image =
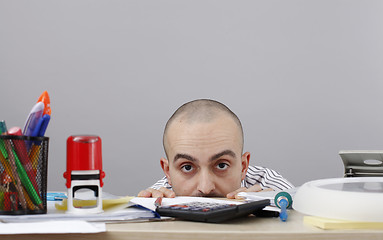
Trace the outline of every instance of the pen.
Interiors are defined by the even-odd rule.
[[[37,123],[30,136],[34,137],[38,136],[42,125],[44,121],[43,117],[41,117],[37,122]]]
[[[41,142],[39,141],[34,141],[32,144],[32,146],[29,152],[29,158],[32,163],[33,168],[36,169],[40,151],[40,146]],[[50,115],[46,114],[40,119],[41,123],[38,124],[36,128],[36,131],[34,131],[33,136],[42,137],[45,135],[45,132],[49,123],[50,119]]]
[[[155,202],[154,204],[156,208],[161,206],[162,204],[162,197],[158,197]]]
[[[43,115],[42,119],[43,121],[40,127],[39,131],[37,135],[39,137],[43,137],[45,135],[45,131],[46,131],[48,125],[51,118],[51,116],[47,114],[45,115]]]
[[[51,115],[50,100],[50,99],[49,95],[47,91],[44,91],[40,96],[37,102],[43,102],[44,104],[44,110],[43,115]]]
[[[47,91],[44,91],[39,98],[36,104],[32,110],[28,118],[29,119],[30,118],[32,113],[35,112],[39,115],[36,115],[35,123],[32,123],[30,128],[30,132],[27,132],[25,128],[24,131],[24,135],[31,136],[44,136],[45,132],[46,129],[50,119],[51,112],[50,103],[50,99],[48,94]],[[38,113],[41,109],[41,104],[43,104],[43,107],[41,115],[40,117],[40,113]],[[35,110],[34,111],[35,106],[37,106]]]
[[[51,116],[50,99],[47,91],[44,91],[39,98],[37,102],[39,103],[40,102],[44,103],[44,108],[43,115],[38,121],[31,135],[32,136],[43,137],[45,134],[45,132],[50,121]],[[40,142],[38,142],[34,141],[33,143],[32,141],[32,147],[28,146],[29,151],[29,155],[28,155],[34,169],[35,170],[37,166],[37,162],[39,157],[40,151]]]
[[[287,208],[291,206],[293,201],[291,196],[289,193],[285,192],[279,192],[274,198],[275,205],[281,209],[279,216],[282,222],[288,221],[287,220],[288,217]]]
[[[37,102],[33,107],[30,113],[29,114],[24,127],[23,134],[27,136],[31,136],[38,123],[39,119],[42,117],[44,109],[44,103],[42,102]]]
[[[281,221],[285,222],[287,220],[288,216],[286,208],[288,204],[287,200],[283,199],[279,201],[279,205],[281,209],[280,216],[279,214]]]
[[[46,114],[47,115],[43,115],[38,121],[31,135],[29,136],[36,137],[41,137],[45,135],[45,132],[49,123],[51,116]]]

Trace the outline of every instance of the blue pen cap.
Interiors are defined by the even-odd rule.
[[[287,203],[286,208],[288,208],[293,205],[292,204],[293,200],[290,194],[286,192],[279,192],[274,198],[274,202],[277,207],[281,208],[280,203],[281,200],[284,199],[285,199]]]

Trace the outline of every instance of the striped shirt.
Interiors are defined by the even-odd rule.
[[[248,188],[257,184],[259,184],[263,189],[270,188],[276,191],[289,189],[295,187],[291,183],[284,178],[277,172],[273,170],[267,168],[256,166],[249,166],[245,179],[241,183],[241,187],[244,187]],[[168,182],[166,175],[149,188],[158,189],[164,187],[168,189],[172,189],[171,185]]]

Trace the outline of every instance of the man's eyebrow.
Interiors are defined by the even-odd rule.
[[[216,154],[209,158],[211,159],[208,160],[213,161],[225,155],[228,155],[234,158],[236,157],[235,153],[231,150],[225,150],[221,152]]]
[[[176,154],[173,160],[173,162],[175,162],[179,159],[184,158],[182,159],[186,159],[190,161],[196,162],[198,160],[193,157],[187,154]]]

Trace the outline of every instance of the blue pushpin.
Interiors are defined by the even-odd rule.
[[[288,218],[287,209],[288,208],[291,206],[292,202],[292,198],[290,194],[286,192],[280,192],[275,196],[274,201],[275,205],[281,209],[280,216],[281,221],[285,222],[287,219]]]

